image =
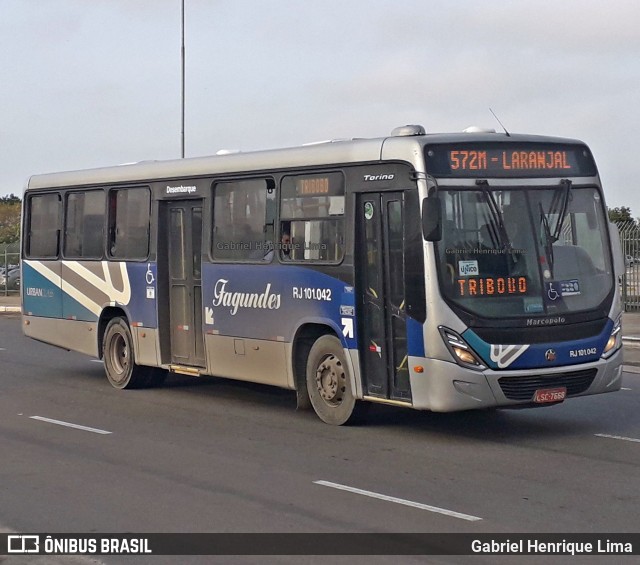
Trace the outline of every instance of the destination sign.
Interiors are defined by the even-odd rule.
[[[303,196],[310,195],[314,196],[319,195],[329,195],[329,177],[317,177],[315,178],[301,178],[296,180],[296,190],[297,194]]]
[[[551,177],[592,176],[596,174],[596,168],[590,153],[586,147],[577,145],[526,143],[511,144],[507,143],[464,143],[427,146],[425,152],[428,172],[435,176],[463,177]]]
[[[338,172],[332,172],[322,175],[310,175],[288,176],[283,178],[282,185],[282,195],[283,199],[294,198],[344,195],[344,178],[342,174]]]
[[[457,292],[458,296],[467,298],[482,297],[515,296],[527,294],[528,288],[526,277],[519,276],[517,277],[491,277],[461,278],[457,279],[456,284]]]

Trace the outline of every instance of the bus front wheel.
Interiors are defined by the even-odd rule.
[[[343,348],[339,339],[331,335],[324,335],[315,342],[309,353],[306,370],[306,384],[311,403],[315,411],[323,422],[334,425],[341,425],[346,423],[354,413],[356,399],[351,388],[350,375]]]
[[[149,385],[151,378],[151,368],[135,364],[134,357],[133,339],[128,325],[123,318],[117,317],[110,320],[106,328],[103,340],[103,356],[105,369],[107,377],[112,386],[118,389],[141,388]]]

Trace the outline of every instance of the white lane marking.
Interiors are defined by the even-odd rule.
[[[605,438],[621,440],[640,443],[640,439],[634,438],[625,437],[621,436],[605,434],[595,434],[595,436]]]
[[[104,360],[99,359],[93,359],[89,361],[96,363],[101,363],[102,365],[103,361]]]
[[[360,489],[323,480],[313,481],[316,484],[346,491],[386,501],[400,504],[445,515],[469,521],[480,521],[482,518],[424,504]]]
[[[48,418],[37,416],[31,416],[28,418],[32,419],[59,425],[77,429],[105,435],[107,434],[111,434],[112,432],[95,428],[80,425],[71,423]]]
[[[0,351],[6,351],[6,348],[0,348]]]
[[[631,391],[632,390],[631,388],[621,387],[621,390],[627,391]]]

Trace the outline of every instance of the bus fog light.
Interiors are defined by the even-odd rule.
[[[467,381],[454,380],[453,385],[457,392],[461,393],[470,397],[477,401],[482,402],[486,400],[483,395],[483,387],[476,383],[467,382]]]

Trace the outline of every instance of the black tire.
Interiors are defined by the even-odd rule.
[[[153,379],[152,368],[135,364],[134,357],[133,339],[127,322],[123,318],[117,317],[110,320],[105,331],[103,342],[103,355],[105,371],[109,381],[114,388],[123,389],[142,388],[148,386]]]
[[[343,348],[339,339],[332,335],[325,335],[317,339],[309,352],[306,370],[306,381],[309,397],[314,410],[321,420],[328,424],[335,425],[342,425],[348,422],[354,415],[356,404],[356,399],[351,387],[350,375]]]

